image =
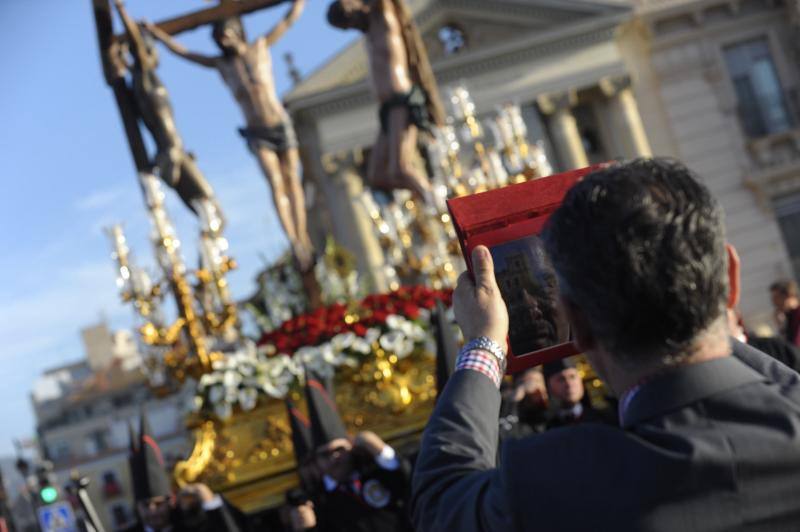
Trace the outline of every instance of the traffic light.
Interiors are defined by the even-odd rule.
[[[43,504],[50,504],[54,502],[58,499],[58,491],[55,487],[51,486],[45,486],[40,488],[39,496]]]
[[[38,466],[36,471],[36,475],[38,483],[38,490],[39,500],[41,504],[51,504],[57,501],[59,497],[59,491],[53,484],[51,471],[53,466],[47,462],[45,462]]]

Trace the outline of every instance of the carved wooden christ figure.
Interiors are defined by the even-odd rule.
[[[152,135],[157,151],[151,162],[163,180],[176,191],[186,206],[199,215],[198,209],[207,211],[213,208],[222,220],[222,214],[212,188],[198,167],[192,155],[187,152],[176,126],[173,111],[167,91],[156,72],[159,59],[153,42],[145,37],[124,8],[122,0],[116,0],[115,4],[125,27],[127,38],[127,46],[117,46],[114,59],[119,77],[124,77],[126,72],[130,72],[133,98],[141,120]],[[126,47],[132,59],[132,63],[127,62]]]
[[[277,212],[302,272],[310,272],[314,262],[312,245],[307,228],[304,193],[299,174],[299,155],[296,137],[291,120],[277,95],[273,75],[270,48],[300,16],[306,0],[294,0],[290,9],[280,22],[265,35],[248,44],[240,17],[227,18],[214,23],[212,35],[222,54],[216,57],[198,54],[187,50],[169,35],[152,24],[147,24],[148,30],[174,53],[194,63],[217,70],[237,101],[247,122],[240,130],[271,186]]]
[[[364,33],[368,52],[373,89],[379,102],[380,131],[373,149],[367,172],[367,179],[371,187],[378,189],[410,189],[417,197],[426,198],[430,189],[429,181],[414,165],[419,130],[430,131],[431,125],[444,126],[444,115],[435,82],[422,41],[402,0],[338,0],[329,5],[328,22],[339,29],[356,29]]]

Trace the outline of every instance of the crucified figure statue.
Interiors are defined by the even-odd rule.
[[[168,93],[156,72],[159,60],[157,51],[151,40],[148,40],[125,10],[122,0],[114,0],[127,34],[127,46],[117,46],[113,57],[118,75],[123,78],[126,72],[130,72],[133,97],[140,117],[151,134],[156,147],[156,153],[152,161],[162,180],[175,190],[188,208],[199,215],[198,209],[203,210],[214,209],[222,220],[222,214],[212,188],[198,167],[192,155],[187,152],[176,126],[173,112]],[[132,63],[127,60],[126,51],[131,55]]]
[[[299,174],[299,155],[296,137],[291,120],[277,94],[273,77],[270,47],[276,43],[299,17],[305,5],[305,0],[293,0],[291,7],[282,20],[265,35],[250,43],[246,39],[244,28],[239,17],[227,18],[214,23],[212,37],[222,53],[218,56],[207,56],[189,51],[153,24],[146,24],[147,29],[177,55],[199,65],[217,70],[237,101],[246,121],[245,127],[239,129],[269,182],[278,216],[290,242],[301,272],[309,273],[314,265],[313,248],[307,229],[304,192]]]
[[[380,131],[372,150],[367,172],[367,180],[373,188],[386,190],[409,189],[418,197],[426,199],[430,190],[429,181],[414,165],[419,130],[429,131],[434,124],[443,125],[444,121],[436,87],[423,46],[408,14],[398,0],[338,0],[329,5],[328,22],[339,29],[357,29],[365,34],[373,88],[379,102]]]

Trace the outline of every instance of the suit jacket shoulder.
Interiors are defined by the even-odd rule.
[[[691,366],[649,388],[632,408],[637,418],[624,430],[596,424],[568,427],[507,445],[502,466],[515,523],[521,530],[536,529],[582,530],[595,524],[597,529],[674,530],[737,530],[758,525],[774,530],[790,530],[800,520],[800,500],[788,494],[800,492],[800,387],[795,373],[761,353],[737,344],[734,357],[710,364]]]

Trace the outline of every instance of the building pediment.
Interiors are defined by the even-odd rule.
[[[409,3],[435,70],[442,66],[485,59],[492,49],[505,50],[516,42],[522,44],[533,36],[550,35],[557,40],[562,32],[569,32],[577,26],[585,26],[593,20],[618,16],[629,11],[625,0],[595,2],[571,0],[417,0]],[[363,82],[368,74],[368,59],[363,39],[358,39],[296,86],[287,96],[287,101],[291,102]],[[454,32],[461,35],[463,46],[456,53],[448,49],[453,42]]]

